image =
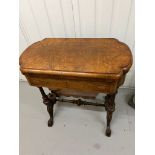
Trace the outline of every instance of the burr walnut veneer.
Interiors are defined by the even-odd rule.
[[[112,118],[112,114],[115,108],[115,104],[114,100],[117,92],[118,87],[123,84],[126,74],[129,70],[132,64],[132,57],[131,52],[127,45],[123,43],[118,41],[117,39],[109,38],[73,39],[55,39],[49,38],[37,42],[28,47],[22,54],[20,58],[20,68],[21,72],[25,75],[30,85],[38,87],[41,93],[43,98],[43,102],[47,107],[50,117],[48,122],[48,126],[53,126],[53,105],[57,102],[55,101],[60,101],[58,91],[63,90],[74,90],[83,92],[106,93],[105,102],[104,104],[95,103],[96,106],[104,106],[107,112],[107,124],[106,135],[109,136],[111,135],[110,123]],[[71,100],[70,102],[78,104],[78,105],[85,104],[91,105],[91,103],[85,101],[79,100]],[[50,89],[50,93],[46,95],[42,87],[46,87]]]

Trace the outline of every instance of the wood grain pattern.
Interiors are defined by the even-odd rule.
[[[72,89],[80,91],[82,91],[87,92],[85,91],[94,92],[101,92],[105,93],[114,92],[117,90],[117,82],[113,82],[93,81],[88,80],[90,81],[79,80],[77,78],[76,80],[71,79],[71,77],[68,77],[68,81],[67,79],[62,79],[54,78],[56,79],[50,78],[46,78],[40,77],[40,78],[36,76],[36,77],[29,75],[31,76],[26,75],[27,78],[29,82],[32,86],[43,87],[45,87],[53,89],[53,88],[58,89]]]
[[[125,73],[126,74],[130,68],[132,64],[132,57],[131,52],[127,45],[118,41],[117,39],[112,39],[108,38],[102,39],[55,39],[49,38],[38,42],[32,45],[24,51],[20,58],[20,68],[22,73],[26,75],[26,77],[31,85],[41,87],[55,88],[66,89],[73,89],[83,91],[108,92],[115,92],[120,85],[124,82]]]
[[[44,73],[52,74],[56,73],[60,74],[60,72],[66,74],[73,74],[77,75],[78,74],[82,76],[82,74],[90,76],[92,75],[103,78],[104,75],[108,75],[113,74],[112,76],[118,77],[124,71],[128,71],[132,63],[132,59],[130,50],[127,45],[124,44],[115,39],[45,39],[30,46],[21,56],[20,59],[21,71],[24,73],[29,72],[33,73],[38,71]]]

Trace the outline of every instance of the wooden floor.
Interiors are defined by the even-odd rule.
[[[30,87],[27,82],[20,82],[20,155],[104,155],[134,155],[135,147],[135,112],[132,108],[127,105],[128,100],[133,92],[135,90],[129,89],[119,89],[118,94],[116,98],[116,111],[115,109],[113,120],[111,124],[112,134],[110,138],[106,137],[104,133],[106,125],[106,113],[104,109],[100,107],[86,106],[76,107],[78,106],[67,103],[57,103],[54,110],[55,110],[54,117],[55,122],[52,128],[47,127],[47,121],[49,117],[46,110],[46,106],[42,104],[42,101],[40,93],[35,87]],[[102,98],[102,93],[97,97],[100,101]]]

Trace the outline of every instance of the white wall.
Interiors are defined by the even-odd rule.
[[[91,37],[112,37],[117,38],[122,41],[129,45],[129,46],[132,51],[134,57],[134,49],[135,45],[134,40],[134,0],[20,0],[20,28],[19,32],[20,36],[20,54],[28,46],[33,43],[46,37],[70,37],[72,38],[77,37],[81,38],[82,37],[86,38]],[[124,86],[130,87],[134,87],[134,64],[127,76]],[[19,79],[25,79],[21,74]]]

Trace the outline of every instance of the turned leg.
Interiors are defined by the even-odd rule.
[[[105,109],[107,112],[107,123],[106,132],[106,136],[110,137],[111,135],[110,123],[112,119],[112,115],[115,109],[115,100],[114,102],[116,93],[112,93],[114,94],[107,94],[107,96],[105,98]]]
[[[43,103],[47,106],[47,110],[50,116],[50,119],[48,121],[48,125],[50,128],[53,124],[53,109],[54,105],[56,102],[56,95],[53,93],[49,93],[49,95],[46,95],[42,87],[39,87],[39,89],[42,95],[43,101]]]

